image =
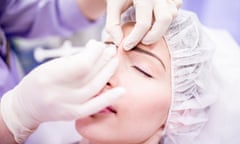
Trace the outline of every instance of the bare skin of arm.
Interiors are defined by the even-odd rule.
[[[2,118],[1,111],[1,102],[0,105],[0,144],[17,144],[15,141],[13,136],[5,124]]]
[[[77,2],[81,12],[90,20],[95,20],[100,17],[103,16],[106,10],[106,0],[77,0]]]

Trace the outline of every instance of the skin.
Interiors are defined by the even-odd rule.
[[[0,105],[0,137],[1,141],[0,139],[0,144],[16,144],[16,143],[13,136],[10,131],[9,131],[2,118],[1,113],[1,102]]]
[[[170,57],[168,49],[164,39],[162,39],[151,45],[146,46],[142,44],[137,45],[138,49],[142,49],[152,53],[162,60],[164,67],[162,65],[160,61],[142,52],[136,50],[124,51],[121,45],[119,47],[117,56],[119,59],[119,66],[115,73],[111,78],[102,91],[103,92],[114,87],[121,86],[126,88],[126,93],[114,103],[110,106],[117,112],[115,114],[108,109],[105,109],[98,113],[86,118],[82,119],[76,121],[76,129],[82,136],[89,140],[91,144],[156,144],[160,139],[168,114],[171,102],[171,76]],[[129,34],[134,26],[134,23],[128,23],[123,26],[123,30],[125,37]]]
[[[94,20],[93,21],[104,15],[106,10],[106,0],[77,0],[77,3],[79,7],[81,12],[90,20]]]

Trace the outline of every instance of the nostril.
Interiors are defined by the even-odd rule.
[[[107,82],[107,83],[104,88],[106,89],[104,90],[107,90],[113,88],[113,84],[112,86],[111,82]]]

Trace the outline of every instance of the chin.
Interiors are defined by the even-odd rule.
[[[117,144],[119,143],[115,141],[117,140],[109,139],[114,137],[113,136],[109,134],[109,133],[104,130],[97,129],[93,126],[84,126],[82,127],[76,127],[78,132],[83,138],[88,140],[91,143],[96,144],[94,143],[101,144]],[[78,123],[75,124],[78,125]]]
[[[114,132],[116,132],[116,129],[114,125],[112,125],[113,120],[111,118],[103,116],[104,115],[96,115],[92,116],[82,119],[76,121],[75,124],[76,129],[80,135],[87,139],[91,141],[94,141],[100,143],[101,140],[101,143],[108,143],[109,141],[109,138],[114,137]],[[110,122],[111,120],[111,124]],[[106,141],[107,139],[108,141]]]
[[[104,144],[116,144],[135,143],[143,142],[144,138],[140,137],[135,137],[133,138],[132,136],[125,133],[122,133],[117,130],[117,129],[121,129],[116,127],[111,126],[111,125],[93,122],[94,120],[90,118],[85,118],[87,119],[84,119],[76,121],[76,128],[79,134],[86,139],[91,143]],[[123,137],[120,137],[121,136]]]

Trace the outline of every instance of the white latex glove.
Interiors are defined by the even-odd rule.
[[[59,57],[68,55],[72,55],[74,53],[80,52],[84,49],[83,48],[78,46],[78,47],[73,46],[71,42],[72,41],[67,40],[59,47],[50,49],[46,49],[42,47],[37,47],[39,48],[34,49],[34,57],[37,62],[43,62],[44,60],[51,59]]]
[[[118,60],[114,56],[116,53],[116,48],[112,46],[106,47],[106,45],[102,43],[94,41],[90,41],[82,52],[69,56],[67,56],[50,61],[38,67],[31,72],[13,89],[4,95],[1,102],[1,111],[3,119],[9,129],[13,134],[18,143],[22,142],[38,127],[41,122],[64,120],[73,120],[78,118],[82,118],[95,113],[108,106],[125,91],[124,89],[119,87],[111,90],[98,96],[97,95],[102,89],[113,74],[118,64]]]
[[[106,30],[113,39],[116,44],[119,45],[121,41],[123,36],[120,24],[120,18],[122,13],[131,6],[135,6],[136,16],[136,24],[133,30],[130,34],[124,41],[123,46],[125,50],[129,50],[139,43],[141,40],[143,44],[149,45],[157,41],[164,35],[173,19],[177,16],[178,10],[182,3],[182,0],[107,0],[107,13],[106,26]]]

